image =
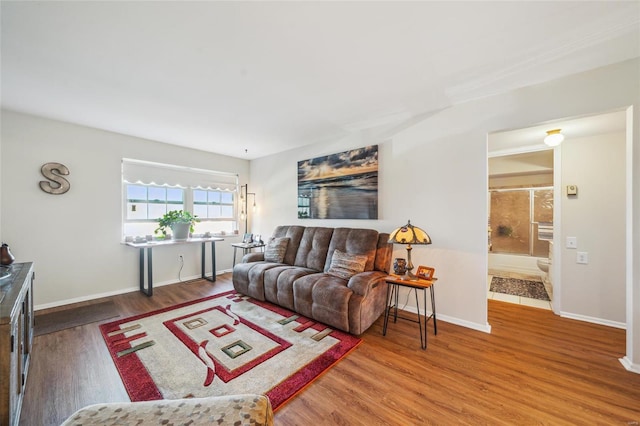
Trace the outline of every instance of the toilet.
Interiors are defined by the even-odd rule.
[[[550,298],[554,297],[553,296],[553,288],[551,278],[551,259],[547,258],[538,258],[536,262],[538,267],[543,273],[541,277],[545,288]]]
[[[538,268],[544,272],[545,272],[545,277],[549,270],[549,259],[547,258],[540,258],[537,260],[537,264]]]

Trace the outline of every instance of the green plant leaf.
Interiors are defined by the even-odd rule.
[[[162,233],[165,237],[167,228],[171,228],[172,225],[178,223],[190,223],[190,232],[194,232],[194,227],[195,223],[200,221],[197,217],[197,215],[192,215],[190,212],[181,210],[173,210],[168,212],[164,215],[158,220],[158,227],[154,232],[155,234]]]

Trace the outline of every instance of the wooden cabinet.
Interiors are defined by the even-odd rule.
[[[0,378],[0,426],[9,426],[18,425],[32,347],[34,318],[33,313],[33,282],[34,278],[33,263],[15,263],[8,268],[10,275],[0,280]]]

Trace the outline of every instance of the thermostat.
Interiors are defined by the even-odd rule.
[[[576,185],[567,185],[567,195],[577,195],[578,189]]]

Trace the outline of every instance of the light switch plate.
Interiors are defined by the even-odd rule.
[[[576,262],[579,264],[588,264],[588,253],[586,252],[577,252],[577,258]]]
[[[566,248],[570,248],[574,249],[577,248],[577,237],[567,237],[566,240]]]

